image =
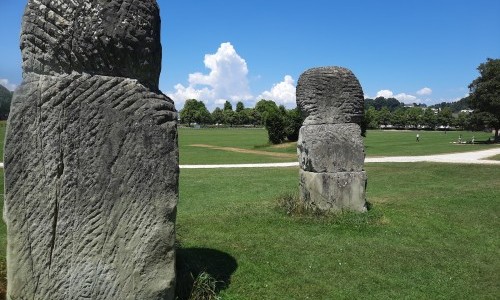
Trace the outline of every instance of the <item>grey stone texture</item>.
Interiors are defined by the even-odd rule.
[[[350,123],[359,123],[363,120],[364,114],[364,95],[359,81],[351,71],[345,68],[339,67],[321,67],[307,70],[300,77],[298,81],[296,92],[297,105],[306,118],[303,125],[333,124]]]
[[[23,19],[21,38],[21,46],[23,61],[23,68],[26,73],[33,73],[44,75],[68,74],[74,72],[132,78],[153,89],[157,89],[161,66],[160,22],[159,9],[155,0],[112,0],[108,1],[96,0],[30,0],[27,4]]]
[[[367,211],[366,200],[366,186],[367,178],[364,169],[365,152],[360,125],[364,116],[364,105],[363,92],[358,80],[350,70],[339,67],[322,67],[308,70],[300,76],[297,88],[297,105],[306,118],[299,134],[297,149],[300,167],[300,198],[309,209],[324,211],[339,211],[348,210],[362,212]]]
[[[361,129],[359,125],[352,123],[346,124],[335,124],[309,125],[301,127],[297,146],[300,165],[301,169],[306,171],[319,173],[326,172],[358,172],[363,171],[365,158],[364,145],[361,135]]]
[[[309,172],[300,170],[300,195],[307,208],[314,210],[327,211],[342,211],[346,210],[364,212],[367,210],[366,203],[366,185],[367,179],[366,172],[347,172],[321,173]]]
[[[7,299],[174,299],[175,281],[175,224],[178,195],[178,177],[177,114],[172,100],[157,90],[160,65],[159,16],[156,1],[50,1],[30,0],[25,11],[21,43],[23,57],[24,81],[14,94],[6,136],[4,161],[5,167],[5,192],[4,215],[8,230],[7,269],[8,284]]]

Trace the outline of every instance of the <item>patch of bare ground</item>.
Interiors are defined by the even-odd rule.
[[[260,155],[273,157],[280,158],[292,158],[297,159],[297,156],[294,154],[271,152],[257,150],[245,149],[241,148],[231,147],[225,147],[217,146],[202,144],[193,144],[189,146],[218,150],[232,152],[250,154]]]

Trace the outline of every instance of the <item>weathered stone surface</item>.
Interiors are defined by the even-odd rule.
[[[172,100],[158,92],[155,59],[159,57],[159,48],[151,48],[151,65],[143,68],[133,62],[132,54],[144,55],[142,47],[159,44],[154,34],[141,33],[144,28],[156,28],[159,24],[156,3],[152,1],[49,1],[31,0],[27,6],[22,36],[25,79],[14,95],[6,136],[5,155],[5,194],[4,217],[8,230],[7,269],[8,284],[7,299],[173,299],[175,287],[175,223],[178,194],[178,174],[177,115]],[[106,28],[106,36],[113,37],[106,49],[100,40],[94,40],[91,29]],[[121,60],[110,52],[121,43],[125,48]],[[35,49],[48,49],[46,53]]]
[[[363,119],[364,103],[364,94],[358,80],[350,70],[339,67],[321,67],[308,70],[301,75],[298,81],[296,92],[297,105],[305,116],[304,125],[321,124],[356,123],[360,124]]]
[[[328,211],[338,211],[349,210],[361,212],[367,211],[365,194],[366,184],[366,174],[363,170],[365,153],[360,125],[364,116],[364,105],[363,92],[358,80],[350,70],[339,67],[323,67],[308,70],[300,76],[297,88],[297,106],[306,117],[300,132],[297,146],[300,168],[300,191],[301,199],[307,207],[313,210]]]
[[[300,131],[297,147],[301,170],[320,173],[325,172],[358,172],[363,171],[365,155],[363,140],[361,136],[361,128],[356,124],[351,123],[347,124],[339,124],[307,125],[302,127]]]
[[[366,187],[367,177],[365,172],[347,172],[325,173],[317,173],[300,170],[300,186],[301,198],[307,207],[313,210],[328,211],[336,212],[346,210],[361,212],[367,211],[366,202]]]
[[[161,66],[160,24],[159,11],[155,0],[112,0],[108,1],[96,0],[30,0],[27,5],[23,19],[21,42],[24,72],[51,75],[76,72],[103,75],[116,76],[137,79],[145,85],[153,89],[157,89]]]

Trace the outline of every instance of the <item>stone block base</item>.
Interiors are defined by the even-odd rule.
[[[363,212],[367,212],[366,199],[366,189],[367,177],[366,172],[349,172],[327,173],[314,173],[300,170],[300,193],[301,199],[308,208],[315,210],[336,212],[345,210]]]

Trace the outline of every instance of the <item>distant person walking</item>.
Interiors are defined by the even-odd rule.
[[[416,138],[416,142],[419,142],[419,138],[420,140],[419,135],[417,132]]]

